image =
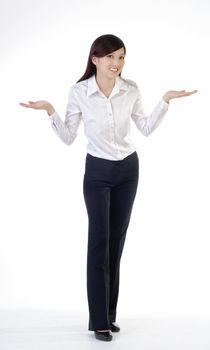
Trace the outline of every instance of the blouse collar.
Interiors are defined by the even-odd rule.
[[[128,86],[126,82],[119,76],[116,79],[116,81],[112,91],[110,97],[120,92],[120,90],[128,91]],[[87,95],[88,97],[93,94],[97,92],[101,93],[101,92],[98,85],[96,81],[95,74],[88,79],[88,84]]]

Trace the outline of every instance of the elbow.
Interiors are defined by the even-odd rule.
[[[140,120],[137,124],[136,122],[137,127],[144,137],[145,136],[149,136],[151,134],[152,130],[152,129],[149,125],[145,119],[144,120]]]
[[[150,133],[143,133],[143,136],[147,137],[150,136]]]
[[[143,135],[143,136],[147,137],[150,136],[150,135],[152,131],[150,128],[147,127],[141,130],[141,131]]]
[[[73,143],[77,135],[75,134],[76,135],[72,135],[67,138],[64,140],[63,140],[65,144],[69,146],[70,145]]]
[[[65,140],[64,139],[64,143],[68,146],[71,145],[73,141],[69,138]]]
[[[68,139],[67,141],[65,140],[64,142],[66,146],[72,145],[71,144],[71,143]]]

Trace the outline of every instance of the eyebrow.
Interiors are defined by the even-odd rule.
[[[117,54],[113,52],[106,55],[113,55],[111,54],[117,55]],[[125,53],[120,53],[119,56],[125,56]]]

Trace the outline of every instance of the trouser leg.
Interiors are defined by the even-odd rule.
[[[106,329],[110,328],[108,311],[109,309],[109,236],[109,217],[110,195],[110,189],[103,182],[84,177],[84,196],[87,209],[89,222],[88,237],[87,269],[87,291],[89,311],[89,330]]]
[[[109,311],[109,316],[110,322],[115,322],[116,318],[116,312],[119,290],[120,261],[122,254],[123,249],[127,230],[130,220],[133,205],[136,193],[138,182],[138,176],[134,176],[129,180],[112,189],[111,193],[110,206],[110,227],[109,250],[110,279],[110,288]]]
[[[88,237],[87,272],[87,288],[89,311],[89,330],[106,329],[110,329],[110,322],[114,322],[116,317],[116,310],[119,288],[119,273],[120,261],[127,231],[138,182],[138,158],[136,152],[122,161],[117,162],[105,160],[88,155],[87,157],[83,188],[85,203],[87,208],[89,224]]]

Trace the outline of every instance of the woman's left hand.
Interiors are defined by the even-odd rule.
[[[166,92],[167,93],[163,96],[163,100],[167,103],[169,103],[170,100],[176,98],[182,97],[189,96],[197,92],[199,90],[195,90],[187,92],[186,90],[176,91],[177,90],[173,90]]]

